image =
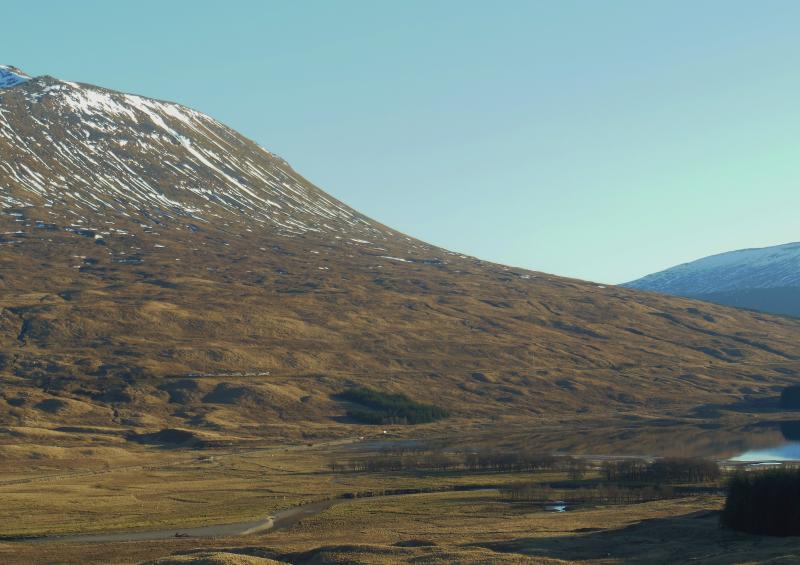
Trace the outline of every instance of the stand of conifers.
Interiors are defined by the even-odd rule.
[[[754,534],[782,536],[800,535],[800,468],[783,468],[763,471],[740,472],[734,475],[729,482],[728,493],[721,519],[722,524],[733,529]]]

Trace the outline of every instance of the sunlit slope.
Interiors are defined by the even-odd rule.
[[[269,434],[270,426],[337,426],[344,409],[334,394],[358,382],[444,405],[458,418],[554,418],[682,415],[703,404],[725,403],[765,394],[791,379],[800,354],[800,322],[496,265],[427,245],[363,216],[309,183],[285,162],[206,115],[173,104],[41,76],[0,90],[0,342],[5,424],[107,424],[149,428],[170,426]]]

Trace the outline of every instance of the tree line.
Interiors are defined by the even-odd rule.
[[[719,480],[721,476],[721,470],[716,462],[700,458],[664,458],[651,461],[634,459],[617,461],[607,461],[600,468],[605,481],[614,482],[620,481],[664,483],[689,483],[710,482]]]
[[[570,457],[561,457],[524,451],[514,452],[450,452],[410,450],[396,452],[388,451],[371,454],[346,460],[331,460],[328,467],[335,472],[387,472],[410,471],[459,471],[486,472],[527,472],[558,469],[570,470],[580,466],[585,468],[585,463],[581,460]]]
[[[515,502],[542,503],[551,502],[555,500],[564,500],[571,504],[631,504],[672,498],[676,496],[674,489],[667,485],[646,485],[633,487],[610,484],[601,484],[596,486],[571,489],[554,489],[549,486],[535,483],[521,483],[514,485],[508,485],[501,488],[501,493],[508,499]]]
[[[569,480],[582,480],[590,468],[589,462],[582,458],[569,456],[557,456],[523,450],[511,452],[497,451],[478,452],[474,451],[455,452],[403,448],[395,450],[386,450],[346,459],[331,459],[327,467],[334,472],[452,472],[456,471],[510,473],[516,473],[554,470],[566,472]],[[700,483],[717,481],[723,476],[716,462],[698,458],[665,458],[652,461],[634,459],[604,462],[600,468],[601,476],[606,482],[643,482],[656,484],[667,483]]]

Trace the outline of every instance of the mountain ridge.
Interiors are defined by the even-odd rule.
[[[8,65],[0,65],[0,88],[9,88],[25,82],[31,78],[31,77],[14,66]]]
[[[737,250],[714,255],[676,266],[628,283],[622,286],[706,300],[732,306],[800,317],[800,243],[794,242],[774,246]]]
[[[734,403],[793,381],[800,355],[800,322],[500,265],[445,250],[407,236],[353,210],[310,183],[280,159],[214,119],[178,105],[41,76],[0,92],[0,378],[3,382],[0,421],[4,426],[113,425],[139,432],[184,427],[223,432],[235,437],[346,433],[346,408],[336,395],[353,386],[368,386],[427,402],[432,396],[455,416],[434,426],[458,426],[467,418],[542,421],[583,418],[686,416],[703,404]]]
[[[7,114],[0,117],[0,136],[17,135],[16,151],[2,164],[11,193],[2,196],[7,205],[35,204],[51,206],[53,197],[71,199],[73,208],[89,208],[114,213],[141,207],[157,208],[162,215],[176,214],[199,221],[208,221],[207,215],[226,211],[244,212],[252,221],[277,223],[286,231],[329,230],[333,222],[347,222],[359,233],[376,233],[362,215],[321,192],[296,174],[286,162],[204,114],[175,103],[155,100],[47,77],[38,77],[0,92],[5,106],[18,106],[12,113],[16,123],[10,123]],[[71,134],[70,123],[81,123],[83,139],[78,140],[81,160],[65,152],[48,136],[51,130],[56,136]],[[147,184],[148,175],[138,167],[142,160],[153,159],[154,155],[164,156],[158,182]],[[41,158],[31,148],[52,145],[62,170],[54,170],[53,163]],[[85,180],[93,175],[101,176],[91,180],[107,185],[106,191],[123,194],[122,198],[96,198],[101,193]],[[55,114],[50,112],[40,128],[31,123],[48,106],[56,108]],[[109,158],[99,171],[91,157],[94,153]],[[313,229],[299,220],[303,214],[315,218]],[[203,137],[200,147],[193,146],[191,138]],[[14,197],[14,193],[26,195],[31,202]],[[267,164],[263,164],[259,151],[267,154]],[[30,131],[30,138],[17,133]],[[135,139],[136,147],[127,147]]]

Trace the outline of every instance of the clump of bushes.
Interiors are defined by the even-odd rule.
[[[401,394],[390,394],[377,391],[364,387],[355,387],[340,394],[341,399],[360,405],[362,407],[352,408],[347,411],[347,416],[358,422],[368,424],[417,424],[433,422],[448,417],[449,413],[446,409],[433,405],[418,403]]]
[[[740,531],[754,534],[780,536],[791,536],[800,535],[800,475],[800,469],[776,469],[760,472],[738,473],[729,482],[726,502],[720,519],[724,526]]]
[[[800,385],[792,385],[784,388],[780,397],[780,407],[784,409],[793,410],[800,409]]]

